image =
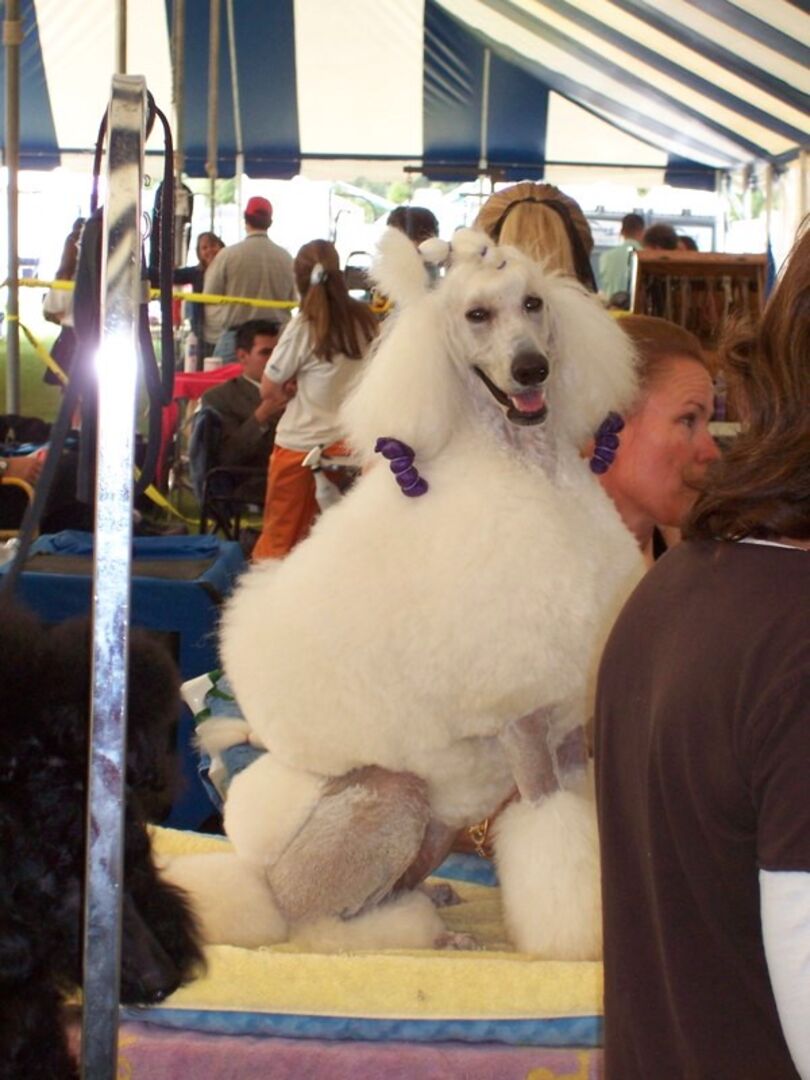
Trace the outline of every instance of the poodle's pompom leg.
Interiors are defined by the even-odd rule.
[[[225,831],[241,857],[264,866],[275,862],[307,820],[320,799],[324,785],[324,778],[284,765],[268,752],[258,758],[234,778],[229,788],[224,813]]]
[[[595,960],[601,957],[601,906],[598,840],[595,804],[591,794],[584,790],[558,790],[535,805],[523,801],[510,804],[498,818],[495,830],[495,852],[506,925],[511,939],[520,951],[536,953],[547,959],[572,960]]]
[[[160,869],[160,874],[166,881],[186,891],[199,924],[203,940],[208,944],[225,944],[252,948],[287,940],[287,925],[272,898],[263,867],[244,860],[231,851],[221,853],[178,855],[168,859]]]
[[[384,899],[419,854],[430,816],[426,784],[412,774],[391,772],[372,765],[349,773],[327,784],[316,808],[278,860],[268,868],[268,880],[282,912],[292,922],[310,922],[324,915],[350,917]]]
[[[408,949],[431,948],[445,944],[447,932],[431,900],[420,892],[412,892],[393,898],[350,919],[327,916],[296,926],[291,932],[291,941],[295,944],[314,951],[329,952],[401,948]]]

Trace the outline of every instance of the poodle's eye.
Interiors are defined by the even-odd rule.
[[[543,300],[539,297],[532,295],[524,297],[523,306],[525,311],[530,312],[538,312],[542,310],[543,306]]]
[[[489,309],[482,307],[475,307],[468,310],[465,314],[466,319],[473,323],[483,323],[488,321],[491,317],[491,313]]]

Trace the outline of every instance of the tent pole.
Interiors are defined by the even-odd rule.
[[[127,0],[118,0],[117,8],[116,27],[116,67],[115,69],[117,74],[125,74],[127,69]]]
[[[226,7],[228,31],[228,39],[233,106],[236,159],[235,167],[236,187],[236,201],[241,213],[242,201],[241,192],[244,169],[244,150],[239,89],[233,0],[226,0]]]
[[[480,142],[479,159],[479,173],[483,174],[487,172],[488,166],[488,138],[490,83],[491,53],[489,48],[484,48],[483,61],[481,104]]]
[[[174,238],[174,264],[179,267],[185,263],[187,253],[185,224],[179,223],[188,221],[189,242],[191,225],[190,199],[182,181],[184,166],[184,91],[185,69],[185,0],[174,0],[172,22],[173,97],[175,116],[175,150],[174,159],[175,189],[174,194],[175,202],[174,215],[175,219]]]
[[[209,36],[208,99],[207,163],[206,167],[210,182],[210,229],[214,232],[215,222],[215,200],[218,158],[218,101],[219,79],[220,17],[221,5],[220,0],[211,0],[210,9]]]
[[[5,111],[5,162],[7,173],[8,258],[7,265],[8,284],[6,330],[7,361],[6,368],[6,410],[10,413],[20,413],[20,365],[19,342],[19,288],[17,283],[19,268],[18,241],[19,113],[20,109],[19,52],[23,37],[19,11],[19,0],[6,0],[3,38],[6,52]]]
[[[185,64],[185,0],[174,0],[172,31],[173,55],[173,94],[175,110],[175,163],[176,189],[179,189],[184,168],[184,94]]]

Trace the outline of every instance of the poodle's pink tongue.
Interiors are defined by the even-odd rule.
[[[510,396],[510,399],[516,410],[523,413],[533,413],[538,412],[543,408],[545,401],[543,393],[537,390],[529,390],[517,395]]]

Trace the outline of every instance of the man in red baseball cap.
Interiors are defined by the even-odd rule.
[[[292,258],[286,250],[271,240],[267,234],[272,222],[272,205],[265,197],[253,196],[247,202],[244,213],[246,235],[245,239],[220,251],[206,270],[203,289],[205,293],[283,302],[296,300]],[[205,340],[216,342],[214,353],[225,363],[234,361],[236,353],[236,332],[242,324],[255,319],[273,319],[283,326],[289,319],[289,307],[270,308],[240,304],[205,305]]]

